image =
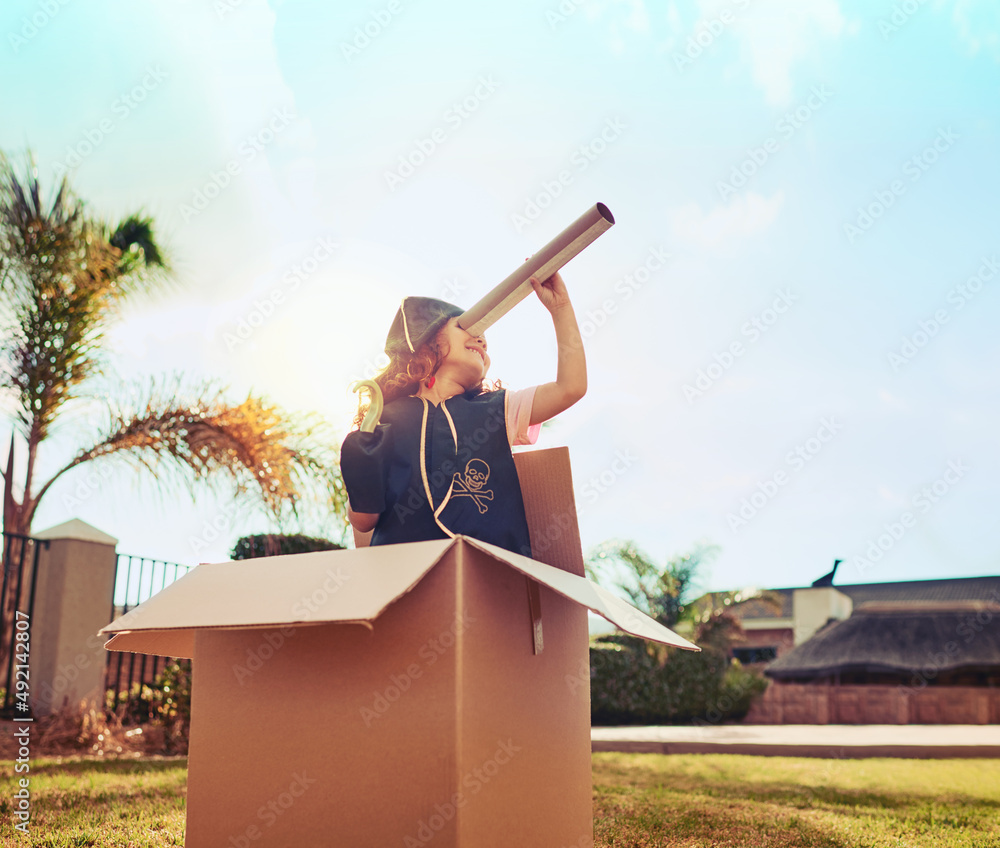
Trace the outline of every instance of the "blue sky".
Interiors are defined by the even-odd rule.
[[[570,446],[585,549],[609,539],[632,539],[660,561],[706,540],[722,551],[704,577],[704,589],[808,584],[840,557],[842,583],[998,573],[998,295],[1000,12],[989,1],[843,3],[836,0],[509,3],[489,7],[429,0],[342,4],[320,2],[44,0],[7,3],[0,15],[0,72],[5,80],[0,149],[15,156],[30,148],[49,183],[65,170],[94,213],[113,219],[140,208],[153,215],[177,269],[172,289],[132,308],[112,334],[107,368],[113,380],[168,374],[219,378],[237,399],[252,388],[295,410],[315,410],[346,433],[353,401],[347,386],[375,363],[399,298],[418,293],[470,305],[594,202],[606,202],[618,224],[563,271],[587,338],[589,395],[546,429],[539,446]],[[36,528],[79,517],[120,539],[119,550],[188,563],[226,559],[234,538],[266,526],[215,497],[174,497],[120,469],[70,507],[86,471],[47,494]],[[514,388],[553,379],[556,359],[551,321],[531,298],[488,332],[494,375]],[[87,421],[69,420],[41,461],[53,469],[85,434]]]

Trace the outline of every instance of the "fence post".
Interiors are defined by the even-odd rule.
[[[40,716],[51,714],[66,704],[75,707],[81,700],[97,706],[103,705],[106,656],[102,639],[95,634],[109,622],[109,601],[113,596],[117,562],[115,550],[117,540],[77,518],[36,534],[35,538],[49,540],[48,550],[41,550],[38,567],[37,590],[31,624],[31,703],[34,714]]]

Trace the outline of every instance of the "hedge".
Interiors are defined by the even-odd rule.
[[[706,645],[700,653],[673,649],[662,649],[635,637],[620,634],[603,637],[592,643],[590,651],[592,723],[596,725],[619,724],[670,724],[696,722],[716,723],[745,717],[754,696],[764,691],[768,682],[758,674],[748,671],[719,648]]]
[[[328,550],[341,550],[344,546],[325,539],[294,534],[258,534],[241,537],[235,544],[231,555],[234,560],[242,560],[251,558]]]

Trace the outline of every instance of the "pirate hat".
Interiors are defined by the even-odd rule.
[[[386,340],[385,352],[390,355],[409,352],[413,353],[424,343],[430,341],[449,319],[463,314],[465,310],[452,304],[437,299],[422,297],[404,297],[395,317]]]

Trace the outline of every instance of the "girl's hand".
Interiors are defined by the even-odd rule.
[[[538,298],[549,311],[553,313],[570,304],[568,291],[560,274],[557,272],[543,282],[539,282],[536,277],[531,277],[530,282]]]
[[[558,348],[557,376],[555,381],[536,386],[529,424],[537,424],[548,420],[574,404],[586,394],[587,384],[586,363],[581,335],[567,289],[558,271],[542,283],[535,277],[530,278],[531,284],[539,299],[550,312],[555,329]]]

